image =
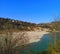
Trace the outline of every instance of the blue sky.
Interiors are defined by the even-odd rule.
[[[38,23],[47,22],[51,22],[55,16],[59,16],[60,14],[60,0],[0,0],[0,17],[7,17],[13,19],[25,21],[29,22]]]

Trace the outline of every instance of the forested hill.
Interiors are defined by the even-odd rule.
[[[26,22],[15,20],[7,18],[0,18],[0,30],[27,30],[25,31],[35,30],[33,29],[39,27],[34,23]]]

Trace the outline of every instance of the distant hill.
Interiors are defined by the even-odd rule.
[[[60,30],[60,19],[59,21],[55,21],[48,23],[41,23],[37,25],[41,27],[44,28],[49,28],[51,31],[53,29]]]
[[[28,22],[21,21],[8,18],[1,18],[0,16],[0,31],[4,30],[2,31],[6,30],[17,31],[17,30],[20,31],[38,31],[42,29],[40,28],[46,28],[44,29],[49,28],[49,29],[53,28],[53,24],[56,22],[46,23],[41,23],[37,24]]]
[[[41,27],[44,28],[51,28],[52,27],[52,23],[41,23],[37,25]]]
[[[32,29],[32,32],[35,28],[39,29],[36,27],[40,27],[36,25],[38,24],[33,23],[20,21],[7,18],[0,18],[0,30],[14,30],[27,31],[31,31]]]

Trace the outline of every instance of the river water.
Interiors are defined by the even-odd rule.
[[[28,45],[28,46],[23,52],[23,54],[29,54],[29,52],[33,52],[35,54],[38,52],[47,51],[50,43],[53,47],[54,45],[54,40],[52,36],[49,35],[51,34],[45,34],[40,40],[39,42],[35,42]],[[58,37],[56,33],[56,40],[58,40]]]

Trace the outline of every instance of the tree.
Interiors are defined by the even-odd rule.
[[[59,45],[60,47],[59,41],[60,43],[60,18],[55,18],[54,23],[53,21],[52,26],[53,30],[52,33],[53,31],[52,36],[54,40],[54,46],[56,53],[60,53],[60,49]],[[57,41],[57,35],[59,39]]]

